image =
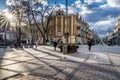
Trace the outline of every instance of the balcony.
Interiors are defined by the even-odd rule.
[[[77,26],[77,29],[81,29],[81,26]]]

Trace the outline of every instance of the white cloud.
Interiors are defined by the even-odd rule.
[[[102,34],[102,31],[107,31],[110,27],[112,30],[114,26],[116,21],[115,18],[109,17],[108,18],[108,19],[101,21],[95,22],[97,23],[92,23],[90,24],[91,28],[91,29],[95,29],[97,32],[101,32]]]
[[[12,5],[16,5],[21,6],[21,2],[16,0],[6,0],[6,4],[11,6]]]
[[[47,0],[39,0],[39,3],[43,4],[45,6],[49,5],[48,4]]]
[[[68,9],[68,13],[71,14],[75,14],[79,11],[77,11],[75,6],[73,5],[71,6],[69,6]]]
[[[85,6],[83,5],[82,4],[81,9],[80,15],[84,16],[91,13],[93,12]]]
[[[81,4],[81,1],[80,0],[76,0],[75,3],[76,4]]]
[[[13,0],[6,0],[6,4],[9,5],[15,5],[15,1]]]
[[[74,6],[73,4],[72,6],[68,6],[68,14],[73,14],[77,13],[77,11],[75,7]],[[66,6],[63,4],[59,4],[61,10],[62,9],[65,13],[66,11]],[[55,8],[58,10],[60,8]]]
[[[120,0],[107,0],[108,5],[112,7],[120,7]]]
[[[59,5],[61,9],[65,9],[67,7],[63,4],[59,4]]]
[[[105,2],[107,0],[84,0],[84,2],[89,4],[97,2]]]
[[[59,7],[55,7],[55,9],[53,10],[58,11],[59,9]]]
[[[76,0],[74,4],[76,7],[77,8],[81,8],[81,4],[82,5],[80,0]]]
[[[16,5],[16,4],[20,6],[21,6],[21,1],[19,0],[6,0],[6,4],[11,6],[12,5]],[[43,4],[44,6],[48,5],[48,4],[47,0],[31,0],[30,1],[31,3],[34,4],[37,2]],[[28,0],[25,1],[29,1],[30,0]]]
[[[99,21],[93,25],[96,30],[107,30],[110,26],[112,23],[112,21]]]
[[[66,11],[66,6],[63,4],[59,4],[59,7],[56,9],[60,9],[64,11],[65,13]]]
[[[120,5],[120,0],[107,0],[107,4],[99,6],[102,8],[114,7],[118,7],[119,9]]]

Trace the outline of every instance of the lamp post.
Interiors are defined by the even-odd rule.
[[[64,43],[68,44],[69,33],[68,32],[68,0],[66,0],[66,21],[65,34],[66,42]]]
[[[67,45],[69,41],[68,40],[69,36],[68,29],[68,0],[66,0],[66,17],[65,24],[66,24],[64,37],[65,39],[65,45],[63,47],[63,53],[66,54],[68,53],[68,46]]]

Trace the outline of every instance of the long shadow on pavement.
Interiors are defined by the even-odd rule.
[[[95,71],[107,74],[108,75],[110,75],[116,78],[116,79],[120,79],[120,73],[115,69],[113,69],[114,65],[108,64],[99,64],[95,65],[88,63],[82,63],[81,66],[85,66],[83,67],[88,68]],[[43,47],[43,48],[51,51],[55,51],[44,47]],[[97,75],[95,74],[93,75],[100,76],[98,73]],[[74,73],[76,73],[75,70]],[[57,50],[57,52],[58,52],[58,51]],[[102,66],[99,66],[100,65]],[[86,74],[86,76],[87,76],[87,75]],[[69,77],[69,79],[70,79],[70,78]]]
[[[46,54],[59,58],[60,58],[60,56],[49,53],[51,52],[44,51],[34,48],[33,47],[34,50],[45,53]],[[51,51],[52,51],[52,50],[51,49]]]
[[[40,59],[41,59],[33,55],[32,53],[28,52],[28,51],[24,50],[26,52],[31,55],[31,56],[40,61],[46,65],[53,69],[59,72],[62,72],[62,70],[52,65],[50,65],[46,62]],[[43,53],[50,54],[51,56],[60,57],[49,53],[44,51],[38,50],[37,51],[43,52]],[[53,76],[47,76],[45,75],[43,77],[50,77],[50,78],[55,78]],[[64,75],[70,75],[67,72],[63,72]],[[55,76],[58,75],[56,74]],[[35,49],[36,50],[36,49]],[[49,72],[48,72],[49,73]],[[59,73],[58,73],[59,74]]]
[[[60,52],[59,50],[55,50],[44,47],[41,48],[43,48],[51,51]]]

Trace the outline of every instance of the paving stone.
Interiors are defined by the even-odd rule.
[[[67,68],[65,69],[60,73],[55,76],[56,79],[61,80],[66,80],[68,76],[74,69],[72,68]]]
[[[28,54],[22,53],[17,56],[22,57],[28,57],[32,58],[34,57]]]
[[[118,61],[111,61],[115,64],[113,65],[120,66],[120,60]]]
[[[41,64],[50,65],[53,63],[58,62],[61,60],[52,59],[44,58],[40,58],[39,62],[40,61],[43,63]],[[53,66],[55,66],[54,64]]]
[[[10,77],[16,75],[17,73],[10,71],[0,69],[0,80],[4,79],[8,77]]]
[[[11,60],[22,61],[26,61],[34,59],[33,57],[28,57],[18,56],[20,57],[8,58]]]
[[[110,56],[110,58],[114,64],[114,65],[119,66],[120,66],[120,56],[116,56],[112,55],[114,56]]]
[[[83,62],[85,61],[85,58],[79,58],[74,56],[70,56],[69,55],[65,56],[62,56],[66,58],[65,60],[70,61]],[[73,52],[73,54],[74,54],[74,53]],[[75,52],[75,54],[76,54],[76,53]]]
[[[48,65],[51,64],[47,62],[47,64],[45,61],[38,59],[32,59],[34,60],[25,61],[26,63],[37,64],[44,65]]]
[[[40,76],[47,77],[52,77],[56,75],[63,70],[65,69],[61,67],[47,66],[43,66],[43,67],[31,72],[30,75]]]
[[[15,63],[17,63],[17,61],[7,60],[0,60],[0,66],[9,65]]]
[[[36,69],[42,67],[42,65],[38,65],[27,63],[16,63],[18,64],[14,64],[6,66],[1,67],[1,68],[15,71],[19,73],[20,72],[28,72]]]
[[[33,55],[38,58],[49,56],[48,54],[38,54],[40,55],[36,54],[38,55]]]
[[[21,75],[17,75],[17,76],[7,79],[8,80],[54,80],[56,79],[52,79],[43,77],[38,76],[26,75],[28,76]]]
[[[9,53],[10,54],[5,54],[2,56],[1,57],[1,58],[5,59],[3,58],[8,58],[19,57],[17,55]]]
[[[91,54],[89,53],[77,52],[75,53],[68,54],[71,56],[81,58],[86,58]]]
[[[65,61],[57,61],[50,64],[50,65],[63,67],[70,68],[74,68],[78,67],[80,63],[69,62]]]
[[[59,57],[48,55],[50,56],[45,56],[44,58],[52,59],[59,60],[60,60],[61,57]]]
[[[78,79],[83,80],[81,79],[86,80],[119,80],[120,78],[120,73],[117,72],[115,68],[116,67],[105,65],[91,64],[82,64],[79,69],[76,73],[71,79],[72,80],[80,80]]]
[[[106,64],[110,64],[109,60],[107,55],[104,54],[94,53],[91,55],[90,55],[89,59],[86,61],[89,63],[97,63]]]
[[[120,74],[120,66],[115,68],[117,69],[117,70]]]
[[[27,49],[24,49],[24,52],[29,53],[33,52],[31,53],[33,54],[37,54],[35,55],[39,54],[37,55],[44,53],[37,50],[30,48]]]

